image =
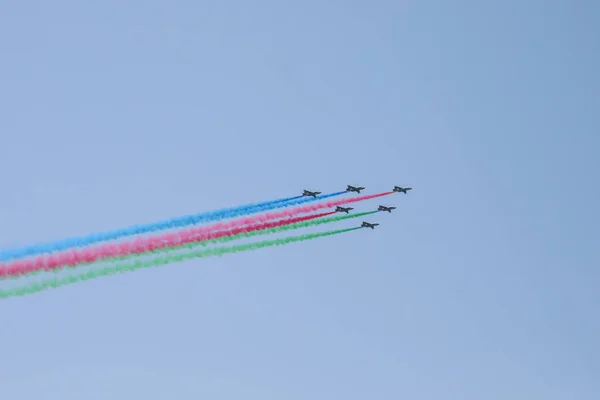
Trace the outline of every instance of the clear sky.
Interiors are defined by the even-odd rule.
[[[356,211],[387,204],[398,206],[397,212],[372,218],[382,226],[309,242],[109,277],[0,302],[0,397],[8,399],[147,399],[301,400],[312,399],[509,400],[600,399],[599,184],[600,3],[591,1],[253,1],[35,1],[4,3],[0,17],[0,117],[2,189],[0,196],[0,247],[9,248],[229,206],[299,194],[303,188],[327,192],[343,190],[346,184],[365,185],[370,194],[401,185],[414,186],[412,193],[360,204]]]

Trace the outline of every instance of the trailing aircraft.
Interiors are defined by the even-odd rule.
[[[323,192],[317,192],[319,191],[313,192],[306,190],[304,190],[302,195],[305,196],[311,196],[315,198],[317,198],[315,197]]]
[[[380,224],[376,223],[373,223],[363,222],[362,223],[361,227],[369,228],[373,229]]]
[[[390,207],[379,205],[378,210],[379,211],[386,211],[390,213],[394,209],[396,209],[396,207],[390,206]]]
[[[338,212],[344,212],[348,214],[350,210],[354,210],[353,209],[352,207],[343,207],[337,206],[335,211]]]
[[[360,191],[365,189],[365,187],[356,187],[349,185],[347,185],[347,187],[346,191],[349,192],[355,192],[360,193]]]

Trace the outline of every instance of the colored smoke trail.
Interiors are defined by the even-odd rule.
[[[299,196],[229,208],[184,216],[142,225],[136,225],[107,232],[90,234],[86,236],[75,237],[48,243],[29,246],[0,252],[0,261],[6,261],[44,253],[50,253],[75,247],[81,247],[100,242],[117,239],[123,237],[152,232],[160,230],[174,228],[238,216],[252,214],[263,211],[290,206],[337,196],[347,192],[342,191],[319,196],[316,198]]]
[[[182,243],[195,241],[197,236],[206,235],[213,231],[220,230],[227,230],[246,225],[251,225],[284,217],[293,218],[286,223],[290,224],[314,218],[318,218],[333,214],[334,212],[313,216],[302,217],[298,220],[298,215],[329,206],[360,201],[382,196],[393,192],[378,194],[368,195],[309,206],[299,207],[277,213],[270,213],[218,223],[208,226],[167,233],[159,236],[138,238],[134,241],[118,243],[109,243],[95,248],[71,250],[66,252],[40,256],[32,259],[17,260],[9,263],[0,263],[0,279],[7,277],[14,277],[42,270],[50,270],[65,266],[75,266],[82,263],[91,263],[105,258],[143,252],[148,250],[169,247]]]
[[[144,268],[156,267],[174,262],[178,262],[185,261],[197,258],[203,258],[211,256],[220,256],[245,251],[249,251],[274,246],[290,244],[296,242],[305,241],[339,234],[360,229],[359,227],[354,227],[317,233],[257,242],[226,247],[221,247],[197,251],[184,254],[177,254],[169,256],[164,256],[149,260],[137,260],[131,264],[123,263],[119,263],[103,268],[96,270],[90,270],[85,273],[71,276],[67,276],[59,278],[52,278],[42,281],[29,284],[25,286],[3,290],[0,291],[0,298],[6,298],[31,294],[45,290],[114,274],[133,271]]]
[[[320,225],[322,224],[339,222],[344,220],[362,217],[368,215],[377,213],[379,211],[368,211],[368,212],[324,218],[316,219],[317,218],[302,222],[298,222],[271,228],[266,227],[271,224],[258,225],[249,230],[250,227],[241,228],[239,233],[226,232],[226,234],[220,237],[211,238],[204,240],[199,240],[189,243],[168,247],[161,249],[149,250],[145,252],[123,256],[119,256],[113,257],[103,260],[103,262],[118,262],[142,256],[162,254],[165,254],[182,250],[189,250],[200,246],[204,247],[211,244],[218,243],[222,244],[230,241],[277,233]],[[39,270],[34,272],[23,274],[27,276],[31,276],[45,271]],[[94,263],[80,263],[80,267],[87,266]],[[8,278],[17,279],[12,276]]]
[[[266,213],[256,217],[257,219],[266,220],[270,220],[296,216],[298,215],[320,210],[324,208],[331,208],[343,205],[380,197],[395,193],[397,192],[385,192],[377,194],[367,195],[360,196],[348,199],[338,200],[321,203],[313,205],[304,206],[278,212]]]
[[[134,241],[104,245],[94,248],[79,249],[31,259],[18,260],[6,265],[0,264],[0,279],[8,277],[16,277],[43,270],[48,271],[64,267],[74,267],[83,263],[88,264],[108,258],[122,257],[132,254],[138,254],[153,250],[157,250],[182,244],[208,240],[222,236],[233,235],[259,229],[267,229],[323,217],[335,214],[335,211],[287,219],[260,225],[247,224],[250,226],[233,229],[236,225],[229,223],[223,225],[227,230],[218,230],[212,226],[181,231],[153,237],[139,238]]]

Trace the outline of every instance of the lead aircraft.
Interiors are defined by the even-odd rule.
[[[405,187],[395,186],[394,187],[393,191],[396,192],[404,192],[402,193],[407,194],[407,190],[408,191],[413,189],[409,187],[403,188]]]

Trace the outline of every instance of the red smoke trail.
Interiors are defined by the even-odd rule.
[[[94,248],[79,250],[71,250],[61,253],[29,259],[16,261],[4,266],[0,264],[0,277],[13,276],[18,276],[42,270],[48,271],[57,269],[66,266],[75,266],[79,264],[99,261],[107,258],[127,256],[195,242],[200,242],[238,234],[278,227],[328,216],[337,212],[327,212],[302,217],[292,218],[267,223],[244,226],[227,230],[219,230],[203,228],[177,232],[148,238],[139,238],[134,241],[105,245]],[[213,224],[217,225],[234,225],[232,224]],[[254,218],[246,218],[250,221]]]
[[[282,218],[289,218],[282,223],[287,224],[301,222],[330,215],[334,212],[330,212],[302,217],[296,216],[327,208],[371,199],[395,193],[394,191],[370,195],[366,195],[303,206],[277,212],[266,213],[246,218],[241,218],[231,221],[213,224],[205,227],[193,228],[157,236],[144,238],[140,237],[133,241],[118,243],[110,243],[94,248],[67,251],[50,255],[39,256],[35,258],[13,261],[9,263],[0,263],[0,279],[7,276],[17,276],[37,271],[58,269],[63,266],[75,266],[79,264],[97,261],[107,258],[116,257],[131,254],[137,254],[136,249],[154,250],[181,244],[182,238],[187,238],[201,236],[217,230],[226,230]]]
[[[397,193],[392,191],[376,194],[359,196],[354,198],[344,199],[309,205],[295,208],[278,212],[265,213],[252,218],[250,219],[263,221],[288,217],[292,217],[299,214],[310,213],[308,212],[316,211],[323,208],[331,208],[346,204],[362,201]]]

